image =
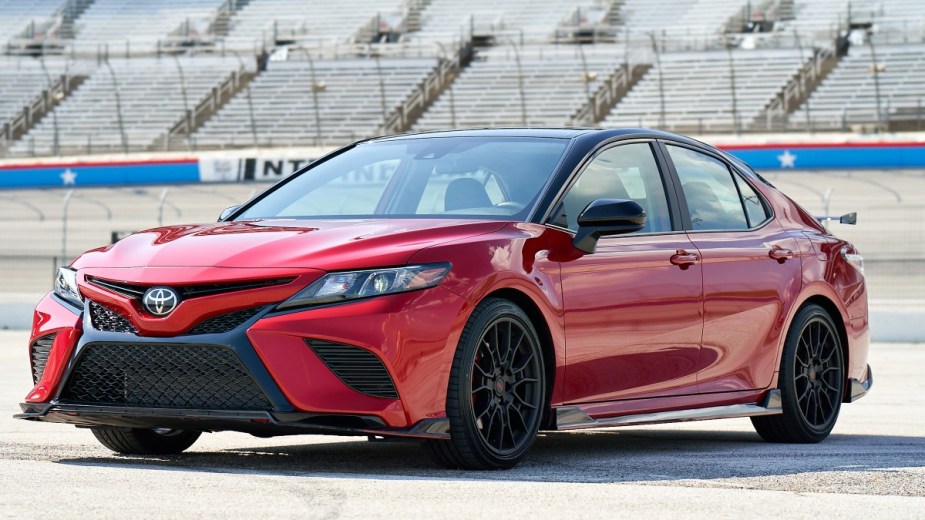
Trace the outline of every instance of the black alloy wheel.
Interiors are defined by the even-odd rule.
[[[836,422],[844,395],[846,377],[841,340],[832,319],[825,310],[816,305],[808,305],[797,313],[787,337],[782,358],[779,379],[784,414],[751,418],[756,430],[764,439],[772,442],[813,443],[819,442],[828,436]]]
[[[545,406],[546,382],[542,352],[538,336],[530,320],[520,308],[508,300],[490,299],[479,305],[464,329],[453,364],[447,396],[447,415],[450,421],[451,441],[428,441],[437,462],[447,467],[471,469],[499,469],[512,467],[520,461],[535,441]]]

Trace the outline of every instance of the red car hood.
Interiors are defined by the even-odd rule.
[[[414,253],[429,246],[496,231],[507,222],[489,221],[420,219],[381,220],[267,220],[164,227],[136,233],[108,247],[89,251],[73,263],[74,268],[186,267],[279,268],[351,269],[405,264]]]

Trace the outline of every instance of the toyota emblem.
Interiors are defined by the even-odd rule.
[[[180,301],[179,296],[176,291],[168,287],[152,287],[145,292],[142,301],[144,308],[151,314],[155,316],[162,317],[168,315],[176,308]]]

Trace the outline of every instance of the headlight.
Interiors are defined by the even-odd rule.
[[[58,269],[55,281],[54,289],[54,293],[63,299],[79,307],[83,307],[83,299],[79,291],[77,284],[77,271],[67,267],[63,267]]]
[[[860,273],[864,274],[864,265],[863,256],[855,250],[853,246],[847,245],[841,249],[841,256],[850,264],[857,269]]]
[[[451,265],[447,263],[392,268],[330,273],[317,280],[288,300],[279,305],[277,309],[316,305],[410,291],[432,287],[438,285],[450,270]]]

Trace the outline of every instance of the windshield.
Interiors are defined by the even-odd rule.
[[[275,189],[242,213],[234,220],[278,218],[425,218],[462,217],[516,220],[524,218],[552,173],[568,143],[566,139],[534,138],[436,137],[379,142],[364,143],[313,167]]]

